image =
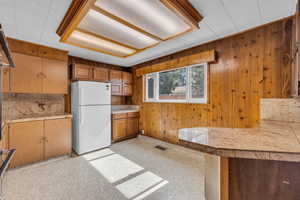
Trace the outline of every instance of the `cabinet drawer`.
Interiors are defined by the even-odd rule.
[[[122,113],[118,114],[113,114],[113,117],[111,118],[116,119],[126,119],[127,117],[127,113]]]
[[[139,112],[129,112],[128,114],[128,118],[135,118],[139,117]]]

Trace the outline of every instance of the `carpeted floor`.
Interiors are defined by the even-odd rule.
[[[165,143],[151,138],[140,136],[139,138],[130,140],[115,144],[110,149],[105,149],[82,156],[73,158],[64,158],[56,159],[45,162],[8,171],[5,180],[5,184],[4,188],[6,200],[129,200],[139,200],[143,199],[148,200],[204,200],[204,161],[203,156],[200,152],[194,151],[177,146]],[[153,147],[157,145],[161,145],[168,148],[165,152]]]

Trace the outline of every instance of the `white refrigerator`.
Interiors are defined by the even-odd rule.
[[[111,87],[110,83],[105,83],[82,81],[72,83],[71,91],[72,96],[71,100],[72,102],[73,126],[73,137],[72,146],[76,153],[80,155],[88,152],[107,147],[111,145]]]

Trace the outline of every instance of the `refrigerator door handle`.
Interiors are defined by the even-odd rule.
[[[78,92],[79,94],[78,99],[79,97],[78,102],[80,106],[81,104],[81,98],[82,90],[81,92],[82,88],[80,87],[79,86],[79,91]]]
[[[79,125],[82,125],[82,119],[81,112],[81,108],[79,108],[79,114],[78,112],[79,120]]]

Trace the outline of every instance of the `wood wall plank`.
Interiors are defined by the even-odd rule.
[[[141,114],[140,127],[145,130],[146,135],[174,143],[178,141],[177,132],[179,128],[184,128],[204,126],[231,127],[253,127],[259,122],[260,98],[285,98],[290,97],[291,73],[292,65],[289,59],[292,47],[290,40],[292,36],[291,25],[294,19],[289,18],[230,37],[196,47],[138,65],[133,68],[134,80],[134,94],[132,98],[133,103],[141,106]],[[209,100],[208,104],[188,104],[166,103],[147,103],[143,102],[143,79],[140,75],[146,73],[157,71],[161,69],[174,68],[194,63],[196,59],[195,55],[215,49],[217,54],[217,58],[216,62],[211,63],[209,67]]]

